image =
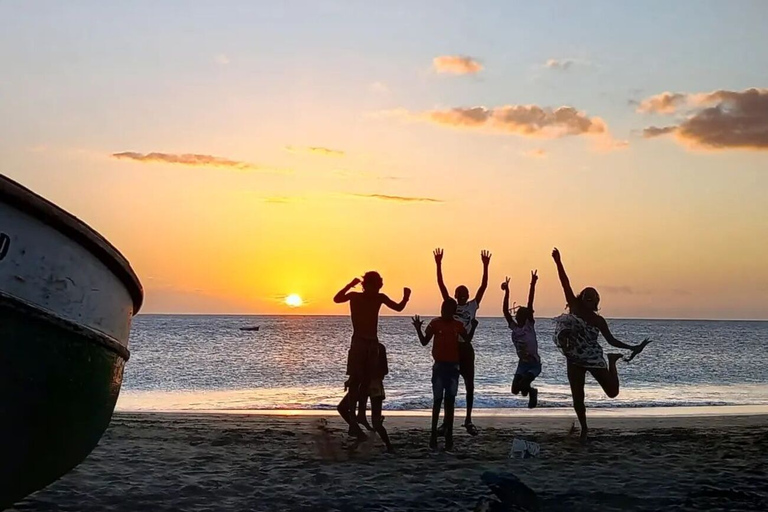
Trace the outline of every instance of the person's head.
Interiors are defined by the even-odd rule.
[[[516,309],[515,313],[515,321],[517,325],[521,327],[525,325],[529,321],[533,320],[533,312],[527,306],[521,306]]]
[[[373,271],[369,271],[364,274],[362,282],[362,287],[365,292],[378,292],[383,286],[383,280],[377,272]]]
[[[581,304],[586,310],[595,312],[599,310],[598,309],[600,298],[599,294],[596,289],[591,287],[586,287],[578,294],[577,298]]]
[[[444,300],[441,307],[441,318],[445,320],[453,319],[457,309],[457,302],[453,299],[449,298]]]
[[[469,299],[469,291],[467,287],[463,285],[461,285],[456,288],[454,296],[458,305],[463,305],[467,303]]]

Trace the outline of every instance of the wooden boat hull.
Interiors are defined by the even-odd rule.
[[[0,510],[54,481],[85,459],[98,442],[109,423],[121,386],[124,366],[129,357],[128,342],[132,317],[139,309],[143,295],[140,283],[121,254],[87,225],[28,190],[0,175]]]

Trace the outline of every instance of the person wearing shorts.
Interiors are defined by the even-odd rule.
[[[463,285],[456,287],[454,296],[457,303],[457,307],[454,318],[462,323],[467,333],[471,329],[488,284],[488,272],[491,255],[489,251],[481,251],[481,259],[483,266],[482,280],[474,299],[470,300],[469,289]],[[461,340],[459,346],[460,354],[460,372],[466,388],[466,415],[464,426],[469,434],[473,436],[478,435],[478,431],[472,422],[472,414],[474,399],[475,362],[475,352],[472,343]],[[436,249],[433,253],[437,271],[437,282],[443,300],[449,299],[450,295],[443,279],[442,262],[444,253],[442,249]],[[442,435],[445,430],[443,425],[438,430],[438,434]]]
[[[533,306],[535,294],[535,287],[538,279],[537,271],[532,271],[527,305],[510,309],[509,304],[510,291],[509,287],[510,277],[506,278],[505,282],[501,285],[504,295],[502,307],[505,318],[511,331],[511,338],[519,358],[519,362],[512,383],[511,392],[516,395],[520,394],[524,397],[529,396],[528,408],[536,408],[538,401],[538,390],[531,385],[541,372],[541,361],[539,356]]]
[[[413,317],[413,324],[416,329],[421,344],[425,346],[434,338],[432,353],[434,363],[432,369],[433,408],[432,412],[431,433],[429,445],[431,450],[436,450],[438,446],[438,424],[441,407],[445,403],[444,425],[445,429],[445,451],[453,451],[453,424],[455,405],[455,400],[458,388],[460,356],[459,339],[463,339],[467,343],[471,342],[477,323],[476,319],[472,322],[471,329],[468,333],[462,323],[454,318],[456,311],[456,301],[450,298],[442,302],[441,316],[432,320],[422,333],[423,322],[418,315]]]
[[[366,272],[362,280],[355,278],[334,296],[334,302],[338,304],[346,302],[350,302],[350,313],[353,329],[351,346],[348,353],[347,370],[348,379],[347,383],[348,393],[346,400],[342,400],[337,409],[342,417],[349,425],[349,434],[361,440],[368,438],[356,421],[356,407],[361,397],[368,392],[371,378],[378,362],[379,347],[378,332],[378,317],[382,304],[397,312],[403,311],[411,295],[410,288],[404,288],[403,299],[398,304],[380,291],[383,286],[383,280],[377,272]],[[350,290],[362,282],[363,292],[355,292]]]

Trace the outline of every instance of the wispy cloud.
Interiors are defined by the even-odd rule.
[[[637,107],[636,111],[639,113],[657,113],[670,114],[675,112],[678,107],[686,103],[688,95],[679,93],[664,92],[642,100]]]
[[[575,64],[574,60],[568,59],[548,59],[544,66],[547,68],[560,71],[567,71]]]
[[[685,118],[677,124],[663,127],[652,126],[643,130],[643,137],[650,138],[672,134],[679,143],[695,149],[723,150],[730,149],[768,150],[768,89],[751,88],[743,91],[720,90],[707,93],[665,93],[651,97],[641,103],[641,107],[646,104],[645,112],[674,114],[686,106],[688,110]]]
[[[475,74],[479,72],[483,69],[483,65],[473,57],[453,55],[454,56],[441,56],[433,58],[433,68],[437,73],[464,74]]]
[[[175,154],[155,152],[145,154],[136,152],[121,152],[110,155],[114,158],[122,160],[130,160],[142,163],[161,163],[197,167],[207,167],[224,168],[247,171],[268,170],[247,162],[209,155],[201,154]]]
[[[654,126],[651,126],[643,129],[643,138],[652,138],[676,132],[677,127],[675,126],[658,127]]]
[[[413,113],[401,109],[390,111],[388,115],[424,121],[444,126],[465,129],[482,129],[490,131],[504,132],[527,137],[558,138],[568,136],[603,134],[607,132],[607,127],[604,121],[598,117],[590,117],[572,107],[566,106],[556,108],[542,107],[534,105],[507,105],[505,106],[488,108],[483,106],[471,107],[462,107]]]
[[[341,150],[334,149],[323,147],[315,146],[317,147],[304,147],[286,146],[285,150],[292,153],[304,153],[323,156],[336,157],[341,157],[345,156],[345,152]]]
[[[380,194],[347,194],[354,197],[387,201],[411,203],[415,202],[432,203],[440,203],[444,202],[443,200],[426,197],[418,197],[400,196]]]

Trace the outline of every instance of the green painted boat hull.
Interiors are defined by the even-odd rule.
[[[96,445],[110,422],[122,381],[125,357],[94,333],[57,320],[50,316],[0,299],[0,509],[7,508],[15,502],[53,482],[84,460]]]

